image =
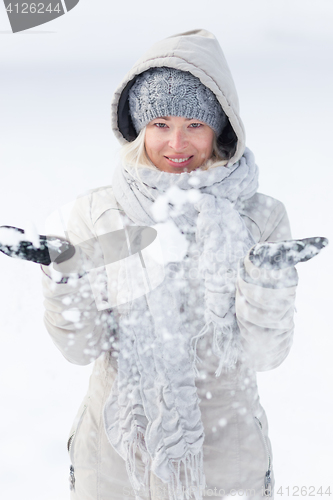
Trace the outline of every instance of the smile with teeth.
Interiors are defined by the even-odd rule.
[[[183,158],[173,158],[165,157],[169,160],[176,163],[181,163],[187,161],[192,157],[190,156],[191,157]]]

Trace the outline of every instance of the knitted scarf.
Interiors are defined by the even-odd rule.
[[[171,174],[147,167],[133,168],[119,165],[113,180],[114,195],[132,224],[152,226],[162,218],[156,208],[161,199],[166,200],[164,222],[172,220],[181,233],[191,242],[190,249],[195,249],[199,257],[196,261],[191,250],[183,261],[176,264],[177,277],[175,281],[175,264],[167,263],[165,280],[155,289],[120,310],[118,376],[104,410],[105,429],[110,443],[126,462],[127,471],[137,499],[141,499],[149,486],[150,470],[168,486],[169,500],[192,498],[201,500],[205,482],[203,467],[203,452],[204,432],[195,382],[197,360],[195,350],[197,340],[209,331],[213,332],[213,351],[219,358],[216,375],[234,366],[241,355],[240,333],[235,314],[235,282],[239,258],[243,258],[254,242],[237,209],[242,200],[250,198],[257,190],[258,170],[251,151],[246,149],[241,159],[234,165],[177,174]],[[186,267],[199,271],[199,278],[190,283],[183,273]],[[193,283],[200,284],[203,291],[200,307],[192,298],[195,287]],[[179,201],[167,195],[176,187]],[[124,276],[132,271],[123,267]],[[146,466],[143,472],[138,460]]]

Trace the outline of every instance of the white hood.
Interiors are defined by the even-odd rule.
[[[164,66],[190,72],[196,77],[215,94],[230,122],[220,136],[219,141],[224,145],[228,142],[229,158],[229,164],[235,163],[243,154],[245,147],[245,133],[243,124],[239,116],[239,102],[232,76],[221,48],[215,36],[206,30],[194,30],[188,32],[175,35],[160,41],[153,45],[135,64],[125,77],[114,94],[111,107],[112,119],[112,129],[121,144],[133,141],[137,135],[135,131],[129,114],[128,93],[137,75],[153,67],[160,67]]]

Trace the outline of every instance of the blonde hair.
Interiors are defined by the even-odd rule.
[[[145,144],[145,136],[146,126],[140,132],[135,140],[129,143],[124,145],[120,151],[120,156],[123,163],[136,169],[143,166],[156,170],[157,167],[153,164],[146,153]],[[227,159],[222,157],[218,147],[216,134],[214,133],[212,154],[211,158],[207,160],[205,164],[200,167],[201,170],[206,170],[220,166],[224,166],[228,163]]]

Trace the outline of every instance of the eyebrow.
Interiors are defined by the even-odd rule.
[[[170,117],[166,116],[162,116],[155,119],[163,119],[167,121],[171,120],[170,119]],[[185,120],[190,121],[196,119],[194,118],[185,118]],[[197,120],[200,121],[202,120]]]

